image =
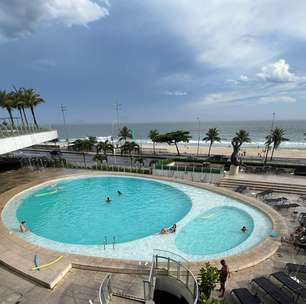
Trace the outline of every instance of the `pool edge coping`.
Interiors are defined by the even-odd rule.
[[[138,260],[114,259],[99,257],[93,257],[67,253],[62,253],[31,244],[11,233],[2,222],[2,212],[7,203],[15,196],[28,189],[52,180],[82,176],[95,176],[112,175],[131,176],[173,182],[199,188],[230,197],[259,210],[268,216],[272,222],[273,230],[278,232],[281,235],[287,232],[287,226],[283,217],[276,211],[262,202],[254,198],[246,196],[224,188],[213,185],[172,178],[140,174],[113,172],[101,172],[85,170],[77,170],[66,175],[65,171],[56,172],[47,177],[39,178],[35,181],[18,186],[0,194],[0,210],[1,214],[0,233],[1,237],[0,244],[0,263],[18,272],[28,278],[30,277],[38,283],[47,287],[52,288],[59,282],[70,269],[71,267],[92,270],[128,273],[143,273],[148,271],[144,265],[140,265]],[[230,265],[231,271],[237,271],[251,267],[256,265],[271,257],[277,251],[281,244],[279,239],[268,237],[257,245],[238,254],[226,257],[227,263]],[[38,276],[37,272],[28,274],[28,271],[23,272],[18,266],[18,256],[24,258],[24,256],[33,257],[37,251],[42,258],[47,260],[54,256],[63,255],[65,262],[65,266],[63,270],[53,269],[58,272],[57,276],[49,269],[48,273],[41,271]],[[207,260],[202,261],[190,261],[190,268],[197,271]],[[29,270],[33,265],[33,258],[28,260]],[[219,263],[219,260],[210,260],[210,263],[215,264]],[[11,257],[7,256],[8,251],[11,252]],[[64,274],[63,271],[67,268],[68,269]]]

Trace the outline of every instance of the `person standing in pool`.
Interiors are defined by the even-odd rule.
[[[220,290],[218,290],[222,293],[218,296],[221,297],[219,298],[224,297],[225,289],[225,285],[228,277],[230,276],[229,271],[228,265],[226,263],[224,259],[223,258],[220,262],[222,266],[222,267],[219,272],[220,274]]]
[[[20,225],[20,232],[24,233],[24,232],[28,231],[28,229],[26,225],[26,222],[24,221],[22,221]]]

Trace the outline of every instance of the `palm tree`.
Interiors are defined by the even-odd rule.
[[[77,139],[72,143],[73,145],[73,149],[76,151],[80,151],[78,152],[85,151],[90,151],[92,150],[93,144],[89,139]]]
[[[23,89],[23,96],[25,104],[31,109],[32,117],[33,115],[34,124],[35,124],[37,128],[38,126],[34,110],[34,107],[41,103],[43,103],[45,102],[41,96],[37,93],[36,93],[34,89]]]
[[[4,108],[8,111],[12,126],[15,127],[14,121],[13,119],[12,110],[14,106],[14,101],[11,95],[4,90],[0,91],[0,107]]]
[[[125,142],[121,147],[120,145],[121,154],[126,154],[130,156],[131,166],[132,167],[133,154],[132,156],[132,154],[133,152],[139,154],[140,150],[140,148],[138,144],[136,142],[132,141],[133,142]]]
[[[136,158],[134,162],[136,163],[134,164],[138,163],[140,169],[141,166],[144,166],[144,159],[141,157],[137,157],[139,158]]]
[[[105,161],[108,162],[107,157],[105,155],[97,154],[93,157],[93,160],[98,164],[96,165],[101,164],[102,164],[104,160]]]
[[[235,137],[239,139],[241,143],[241,146],[243,143],[247,143],[251,142],[251,138],[249,136],[249,132],[245,131],[247,130],[240,129],[239,131],[235,133],[236,136]]]
[[[159,134],[158,130],[154,129],[152,130],[150,130],[149,134],[149,138],[150,138],[153,144],[153,151],[154,155],[156,154],[155,147],[156,141]]]
[[[123,140],[125,143],[128,138],[130,139],[133,139],[132,131],[126,126],[124,126],[119,132],[118,137],[119,135],[119,141],[121,141]]]
[[[107,140],[103,142],[99,142],[96,147],[97,149],[97,156],[101,154],[99,154],[102,150],[104,161],[105,159],[107,163],[108,162],[107,155],[108,151],[109,153],[113,153],[114,151],[114,147],[112,143]]]
[[[10,92],[10,94],[12,97],[14,105],[14,107],[18,109],[22,123],[23,127],[25,125],[25,121],[23,115],[22,108],[25,104],[23,100],[22,91],[23,90],[19,89],[17,90],[14,86],[14,90]],[[26,121],[27,123],[27,120]]]
[[[209,128],[207,134],[206,132],[206,137],[203,138],[204,141],[210,141],[209,149],[208,154],[208,156],[210,156],[211,148],[214,142],[220,142],[221,140],[221,138],[219,136],[219,130],[216,128]]]
[[[285,133],[285,130],[281,128],[276,128],[270,131],[272,132],[267,136],[266,137],[266,145],[270,143],[271,144],[273,144],[270,160],[271,161],[272,161],[274,153],[275,150],[279,147],[281,143],[285,141],[289,141],[289,139],[284,137]]]
[[[27,107],[25,95],[25,89],[19,89],[18,91],[20,95],[20,100],[22,101],[21,106],[24,118],[27,126],[29,126],[28,120],[27,117],[25,110],[26,106]]]

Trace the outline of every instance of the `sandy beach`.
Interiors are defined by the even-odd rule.
[[[274,151],[274,157],[289,158],[306,159],[306,149],[292,149],[280,148]],[[227,147],[215,145],[216,146],[212,146],[211,155],[221,155],[230,156],[232,152],[232,147]],[[258,157],[260,152],[263,158],[265,155],[261,146],[260,148],[254,147],[246,147],[242,146],[241,152],[246,152],[246,156],[251,156]],[[197,146],[185,144],[181,144],[179,147],[180,152],[182,155],[187,154],[197,154]],[[156,151],[165,152],[176,153],[176,149],[174,145],[170,146],[166,144],[156,144]],[[199,147],[199,154],[207,154],[209,147],[203,145]],[[152,151],[152,144],[142,144],[141,147],[146,151]],[[270,157],[271,152],[270,150],[269,155]]]

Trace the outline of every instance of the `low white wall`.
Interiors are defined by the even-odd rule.
[[[30,134],[11,137],[3,138],[0,139],[0,155],[8,153],[28,147],[50,141],[55,139],[58,138],[58,134],[56,130],[50,130],[52,131],[41,132]]]
[[[215,183],[219,181],[223,178],[223,174],[206,173],[198,172],[189,172],[179,171],[169,170],[153,169],[151,174],[158,176],[162,176],[186,180],[198,182],[213,183]]]

